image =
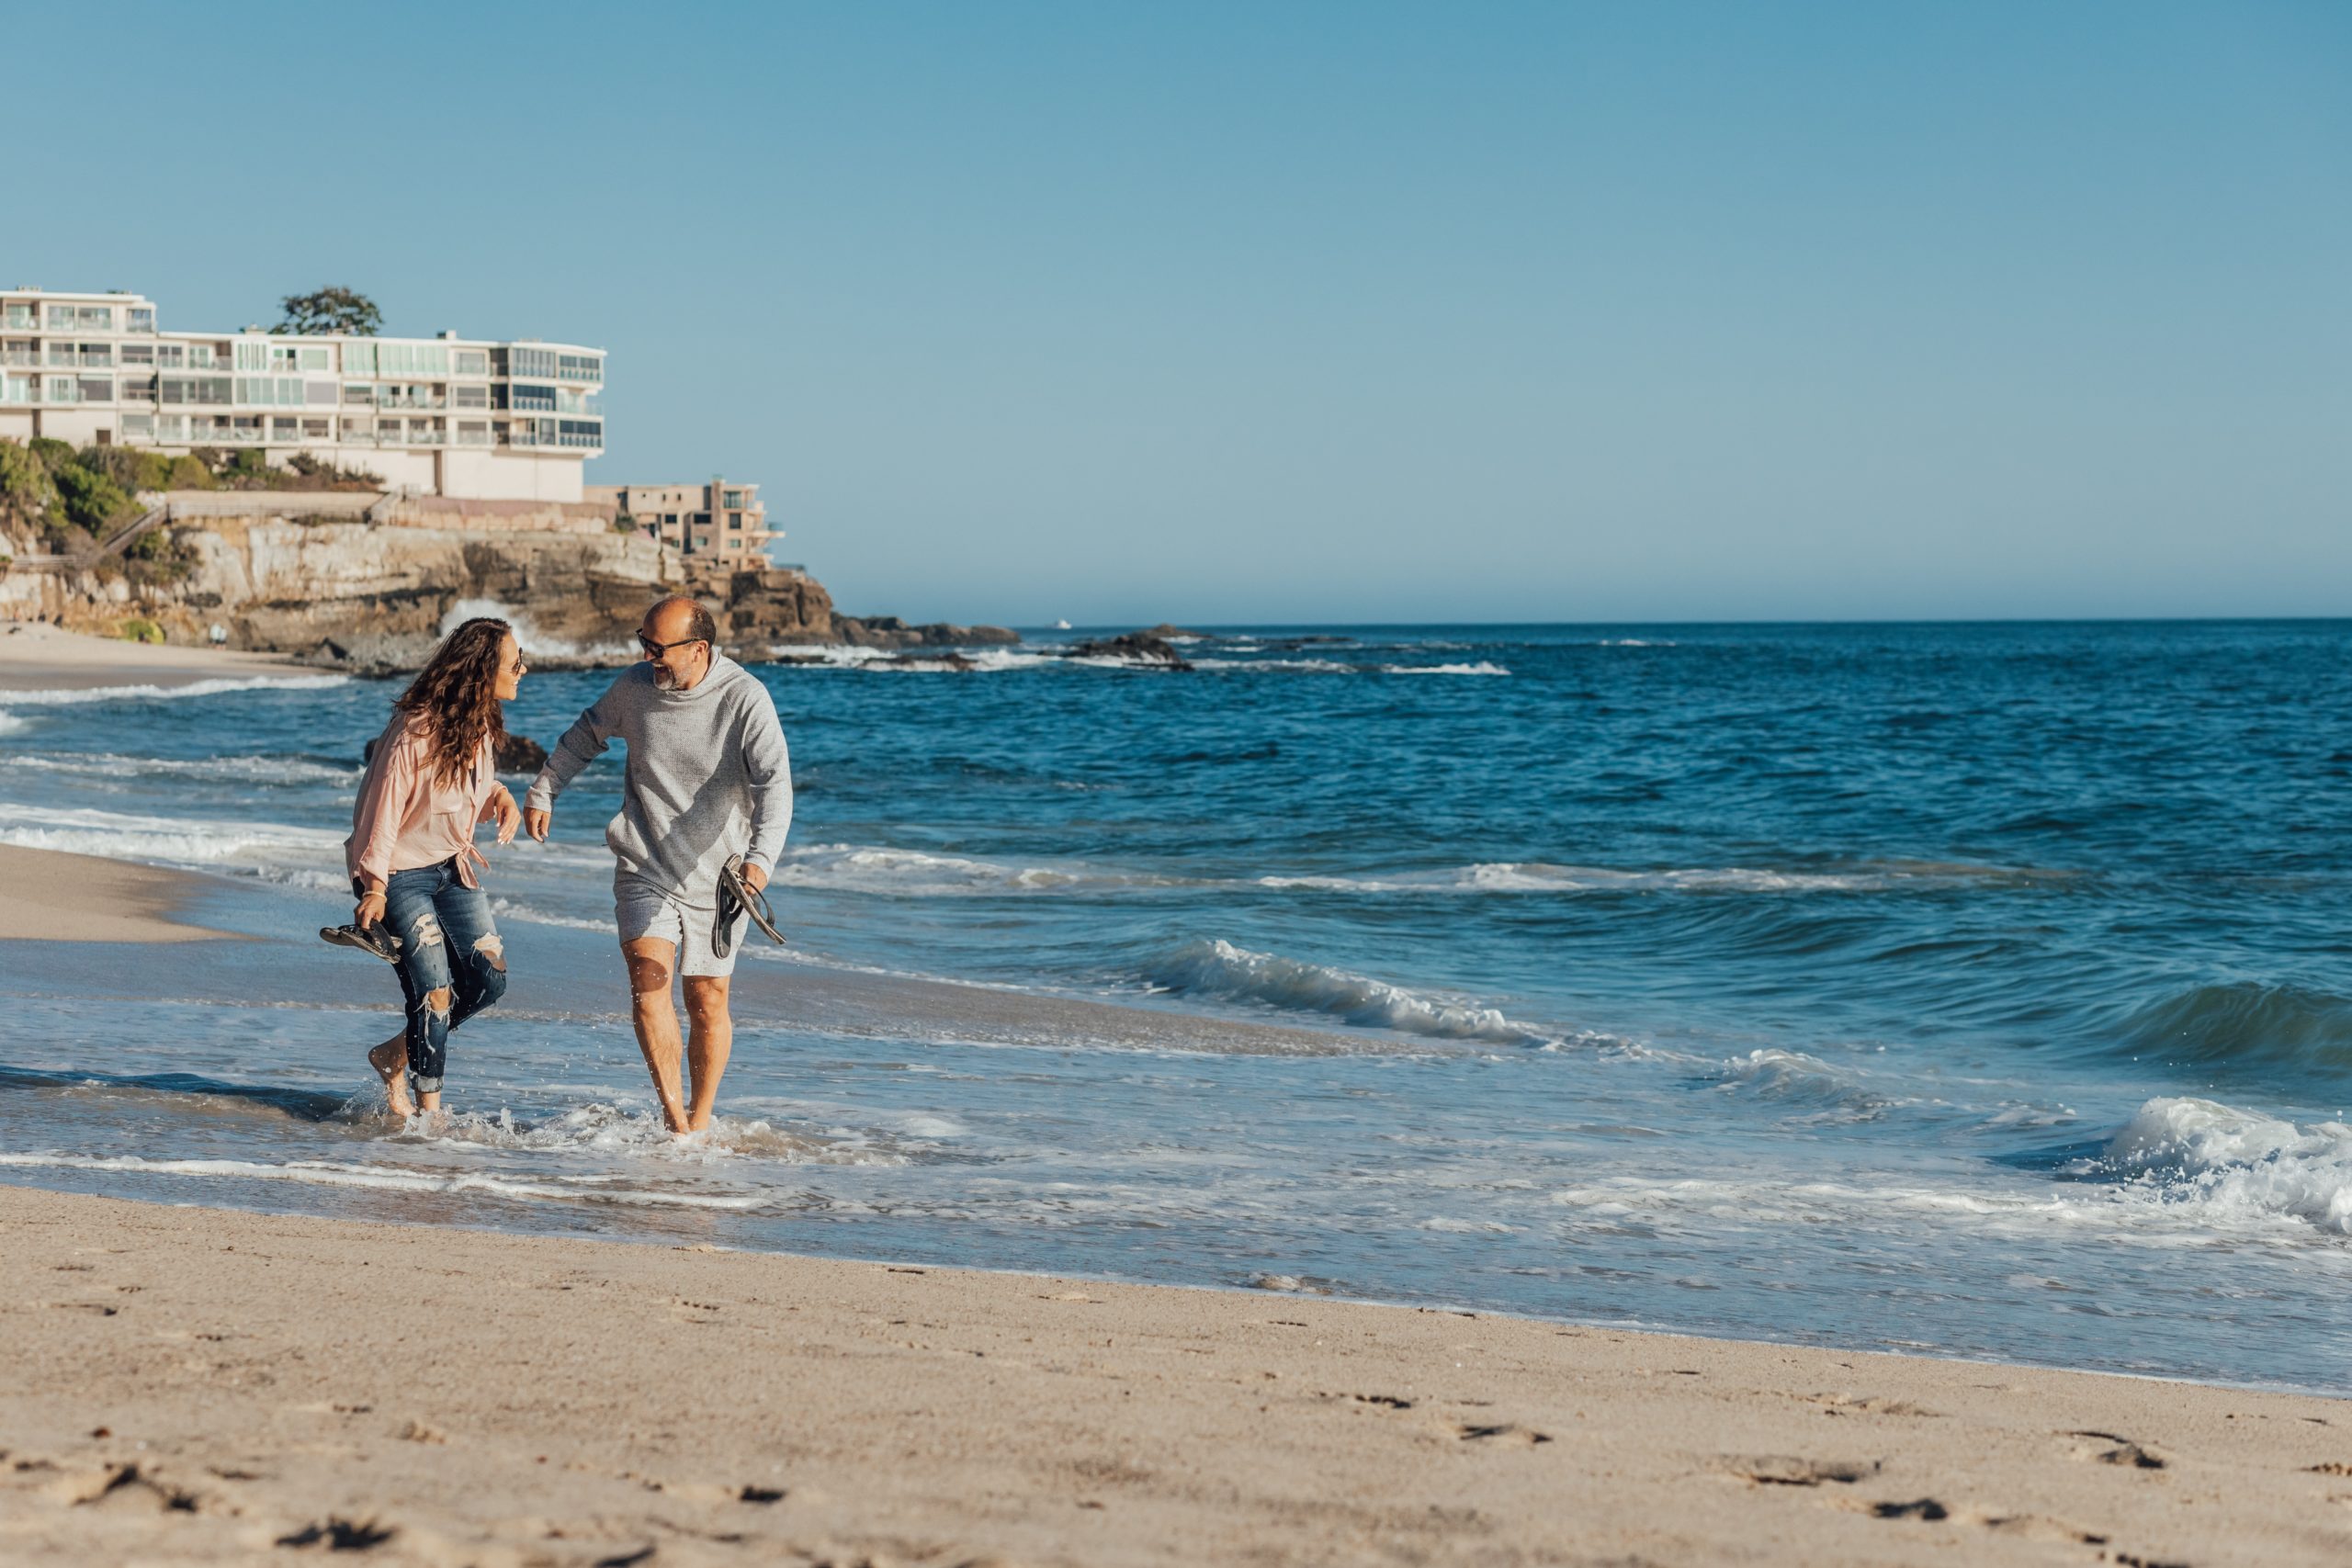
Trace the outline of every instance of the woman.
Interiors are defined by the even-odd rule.
[[[466,621],[446,640],[395,704],[393,718],[374,748],[356,801],[345,860],[358,900],[354,921],[361,931],[381,923],[400,943],[396,964],[406,1005],[405,1029],[369,1052],[368,1061],[384,1081],[390,1111],[400,1117],[439,1110],[448,1031],[500,998],[507,986],[503,947],[473,867],[487,863],[472,845],[476,824],[494,819],[501,846],[509,843],[521,821],[521,810],[494,775],[495,743],[504,736],[501,702],[514,698],[526,668],[507,622],[487,617]]]

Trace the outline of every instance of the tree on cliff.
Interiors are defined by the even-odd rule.
[[[284,318],[275,330],[278,333],[303,335],[345,334],[373,337],[381,331],[381,315],[377,306],[365,296],[344,287],[328,287],[310,294],[285,297],[282,301]]]

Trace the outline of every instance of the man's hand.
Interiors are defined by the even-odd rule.
[[[741,875],[746,886],[753,892],[763,891],[769,879],[769,872],[756,863],[747,863],[741,867]]]
[[[524,830],[536,841],[544,843],[548,838],[551,823],[551,812],[548,809],[528,807],[523,813]]]
[[[378,890],[366,893],[356,904],[354,924],[363,931],[370,927],[381,924],[386,912],[386,897],[384,892]]]
[[[510,844],[523,820],[523,814],[508,789],[499,786],[490,802],[492,815],[497,825],[496,841],[501,847]]]

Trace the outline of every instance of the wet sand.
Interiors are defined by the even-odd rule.
[[[321,673],[278,656],[221,649],[144,644],[74,633],[38,621],[0,625],[0,691],[57,691],[137,684],[184,685],[205,680]]]
[[[77,854],[0,845],[0,941],[45,941],[146,943],[209,940],[228,935],[168,918],[201,887],[200,879],[191,874]]]
[[[21,1562],[239,1562],[339,1548],[381,1563],[2322,1563],[2352,1559],[2352,1404],[2321,1398],[2055,1371],[1706,1340],[1265,1293],[1198,1291],[174,1207],[0,1187],[8,1270],[0,1295],[0,1558]]]

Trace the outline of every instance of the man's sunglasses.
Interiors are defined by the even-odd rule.
[[[637,639],[649,659],[659,659],[670,649],[707,639],[697,637],[690,637],[665,643],[658,642],[640,633]]]

